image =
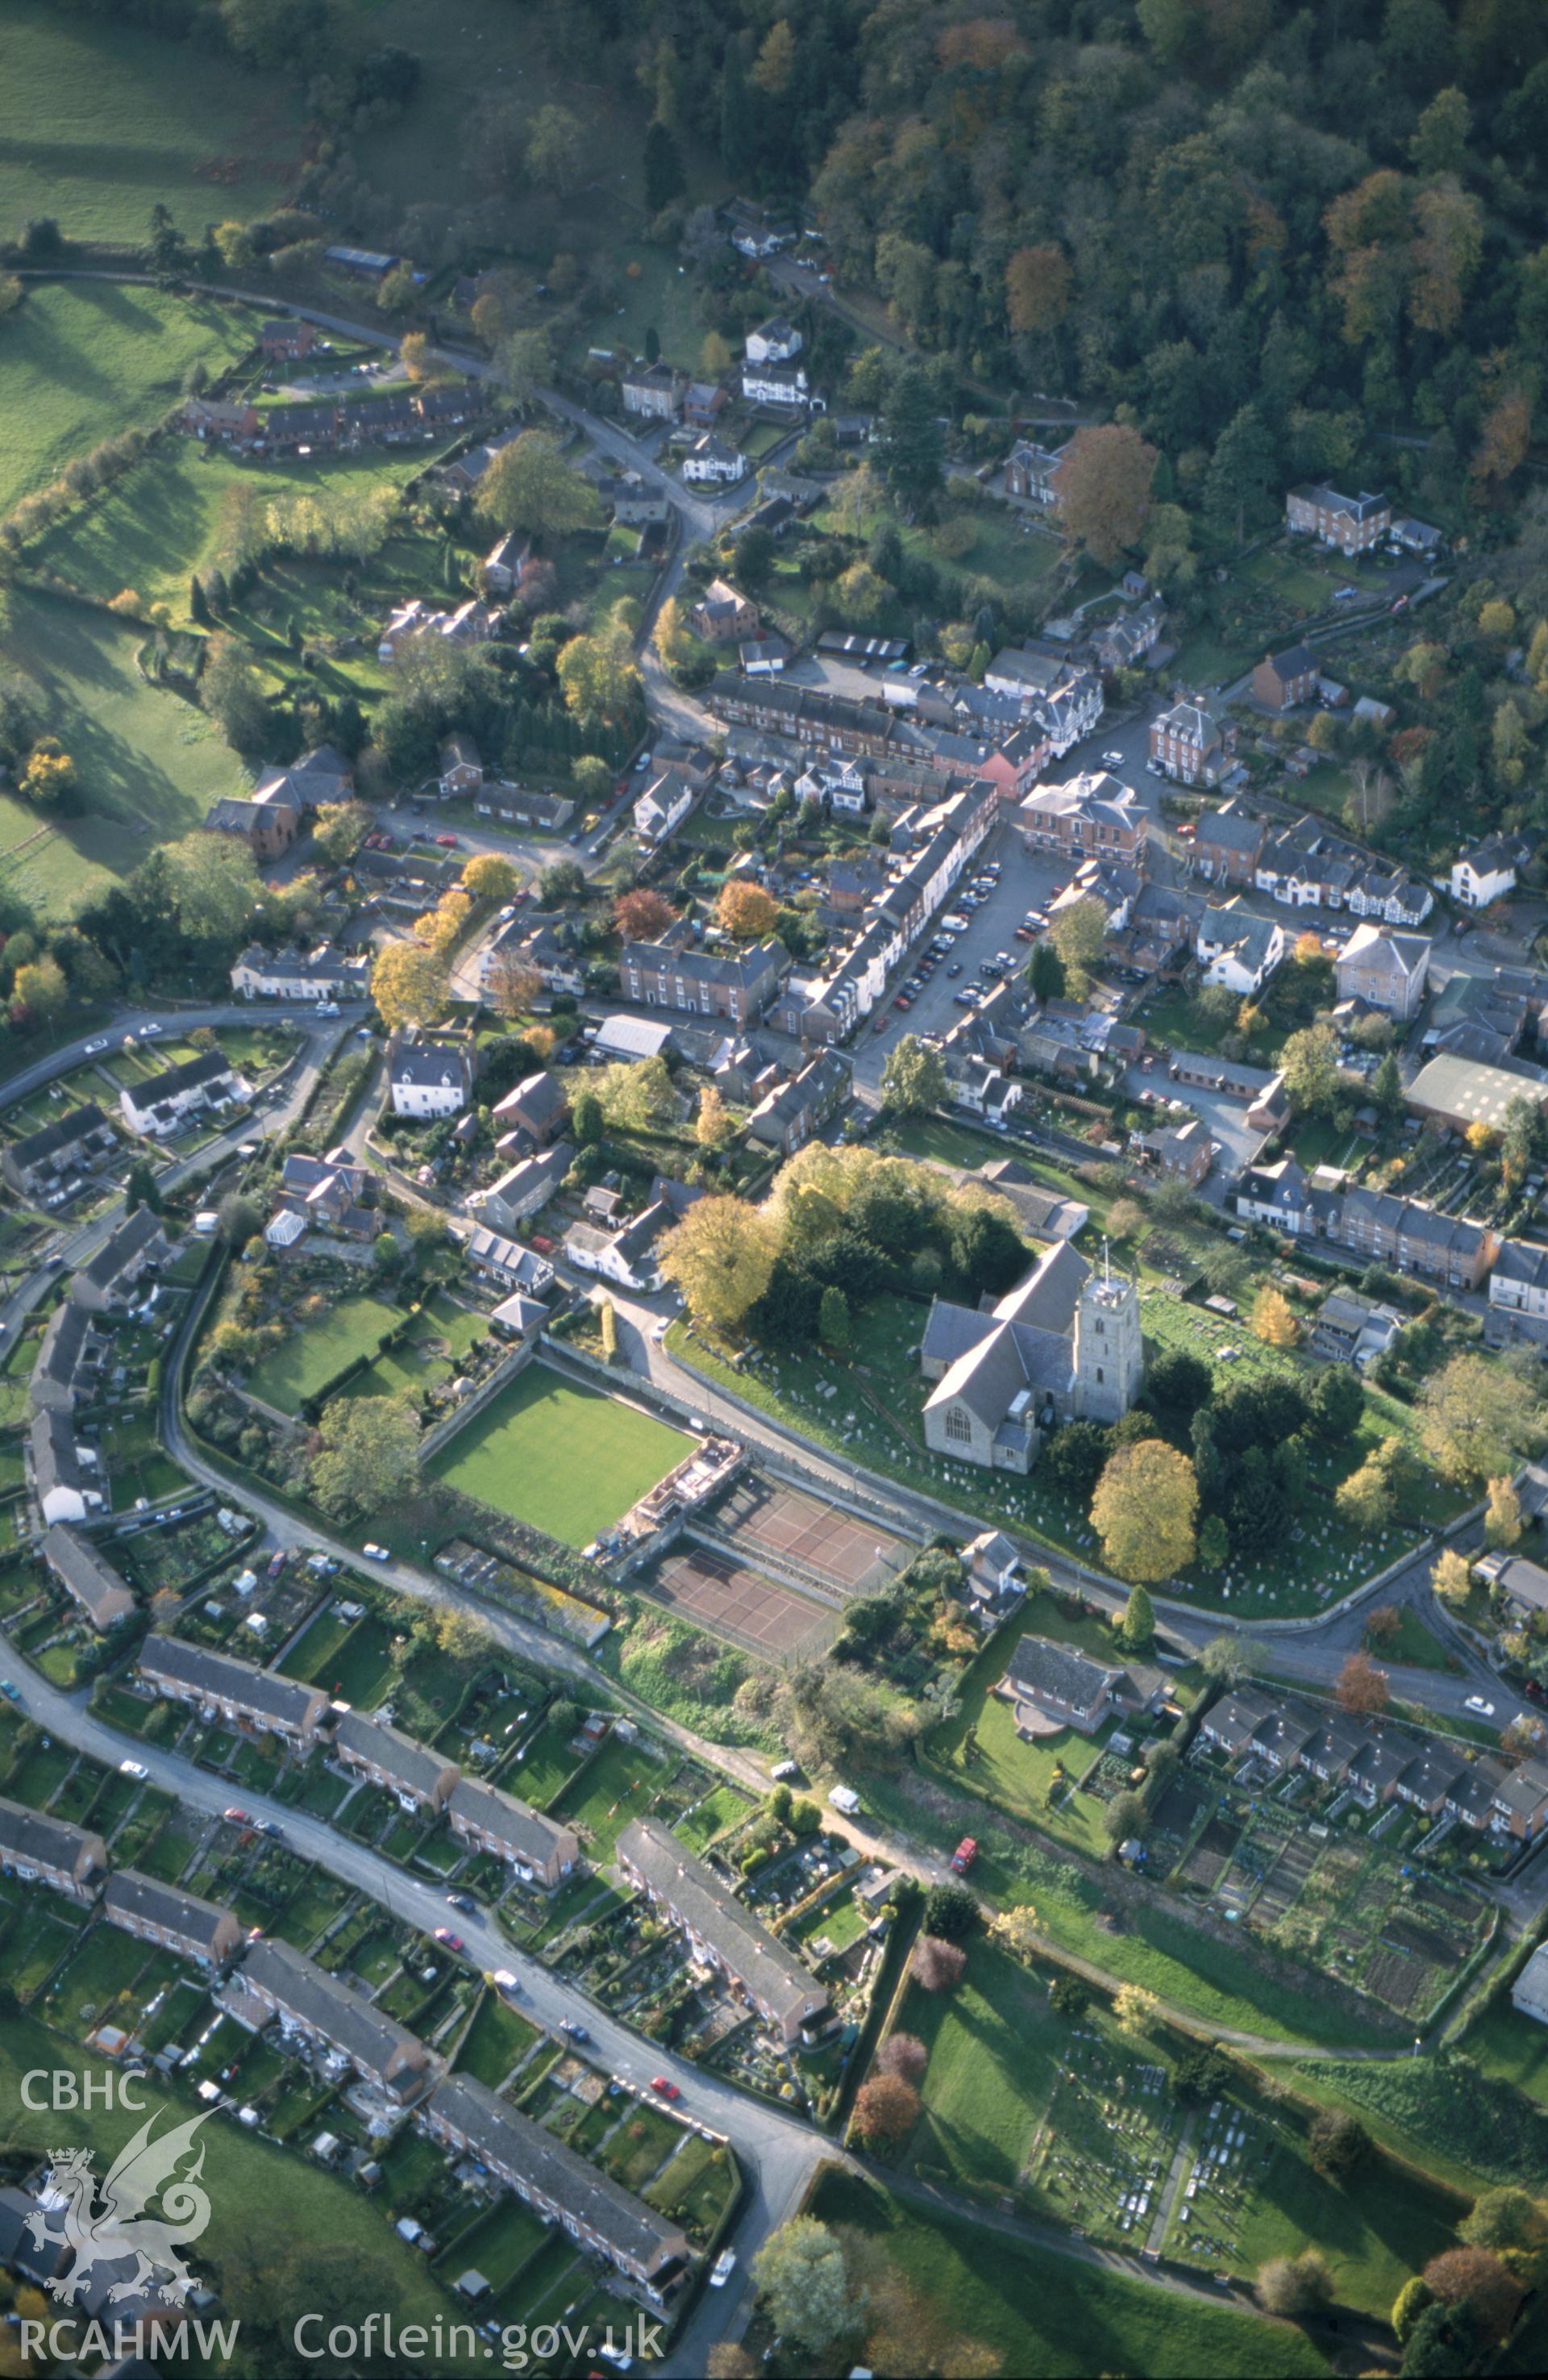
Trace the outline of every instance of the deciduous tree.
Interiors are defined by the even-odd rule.
[[[1423,1385],[1419,1408],[1421,1436],[1426,1453],[1445,1479],[1456,1482],[1480,1481],[1510,1473],[1518,1458],[1539,1443],[1542,1433],[1542,1413],[1521,1373],[1480,1355],[1464,1354],[1455,1356]]]
[[[1484,1525],[1486,1544],[1491,1548],[1503,1548],[1514,1546],[1522,1535],[1523,1520],[1519,1498],[1512,1479],[1506,1475],[1488,1481],[1487,1502]]]
[[[852,2121],[853,2130],[863,2139],[896,2147],[913,2131],[921,2112],[921,2099],[913,2085],[897,2074],[883,2072],[871,2076],[857,2092]]]
[[[1102,1539],[1105,1561],[1118,1575],[1138,1583],[1159,1582],[1188,1564],[1194,1554],[1198,1490],[1192,1462],[1163,1440],[1154,1439],[1120,1447],[1107,1459],[1093,1500],[1091,1518]]]
[[[1339,1672],[1336,1686],[1336,1696],[1342,1707],[1352,1713],[1364,1716],[1374,1715],[1385,1709],[1389,1700],[1389,1674],[1378,1667],[1361,1648],[1349,1653]]]
[[[1333,2289],[1331,2274],[1322,2254],[1310,2247],[1293,2257],[1284,2256],[1270,2259],[1259,2267],[1255,2284],[1257,2298],[1265,2311],[1287,2319],[1299,2320],[1317,2313],[1332,2300]]]
[[[939,1052],[913,1034],[904,1034],[895,1045],[884,1063],[879,1084],[884,1104],[894,1113],[904,1115],[931,1112],[945,1104],[948,1088],[944,1064]]]
[[[1142,2036],[1152,2031],[1159,2013],[1159,2004],[1156,1996],[1143,1985],[1131,1983],[1120,1985],[1115,1996],[1113,2005],[1114,2016],[1120,2029],[1131,2035]]]
[[[470,857],[461,871],[461,883],[467,892],[478,898],[505,903],[510,901],[521,883],[520,871],[509,858],[499,853],[484,852]]]
[[[1254,1334],[1266,1344],[1278,1347],[1290,1347],[1297,1343],[1300,1334],[1300,1327],[1294,1313],[1283,1293],[1271,1284],[1265,1283],[1260,1291],[1254,1305],[1252,1325]]]
[[[425,1025],[438,1010],[445,998],[445,973],[435,954],[416,941],[405,940],[389,942],[379,951],[371,971],[371,996],[384,1023],[393,1030],[410,1025]]]
[[[717,899],[715,914],[718,924],[739,940],[752,941],[765,939],[772,933],[779,917],[778,904],[763,887],[746,880],[733,878],[726,880]]]
[[[1077,430],[1052,477],[1060,522],[1067,534],[1104,566],[1111,566],[1124,549],[1133,544],[1143,533],[1151,504],[1156,453],[1131,427],[1113,423]]]
[[[671,902],[651,886],[636,886],[621,893],[613,904],[613,922],[621,937],[627,941],[650,941],[658,940],[677,919],[679,913]]]
[[[663,1241],[659,1260],[661,1272],[678,1287],[694,1317],[721,1330],[737,1330],[768,1285],[779,1250],[779,1235],[767,1215],[732,1196],[707,1196],[695,1202]]]
[[[377,1508],[386,1481],[401,1491],[410,1486],[417,1473],[419,1425],[407,1394],[389,1397],[338,1397],[326,1405],[319,1421],[320,1448],[308,1465],[311,1490],[326,1512],[342,1520]]]
[[[852,2287],[840,2242],[828,2227],[811,2216],[798,2216],[778,2228],[754,2257],[751,2270],[769,2318],[778,2332],[814,2352],[826,2348],[854,2324],[862,2308]]]
[[[480,480],[475,504],[482,516],[499,529],[546,538],[559,538],[590,523],[597,516],[596,497],[586,480],[565,462],[559,442],[550,431],[531,429],[500,449]]]
[[[911,1973],[923,1988],[933,1993],[945,1994],[954,1989],[965,1970],[966,1955],[960,1945],[925,1933],[921,1936],[912,1954]]]

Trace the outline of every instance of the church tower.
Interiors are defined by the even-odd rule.
[[[1110,1425],[1130,1409],[1139,1398],[1143,1376],[1143,1351],[1138,1283],[1125,1273],[1112,1274],[1105,1250],[1102,1269],[1092,1273],[1082,1287],[1074,1318],[1072,1405],[1073,1416]]]

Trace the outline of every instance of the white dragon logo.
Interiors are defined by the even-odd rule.
[[[166,2303],[182,2304],[195,2278],[177,2250],[202,2236],[212,2216],[209,2197],[197,2184],[203,2168],[203,2144],[198,2145],[196,2161],[185,2175],[177,2177],[178,2165],[194,2148],[193,2136],[209,2113],[208,2109],[152,2140],[152,2114],[121,2151],[101,2185],[101,2205],[90,2150],[54,2151],[47,2178],[52,2192],[64,2203],[35,2211],[27,2220],[34,2248],[68,2247],[74,2254],[67,2271],[46,2283],[55,2299],[74,2304],[95,2267],[135,2258],[135,2272],[108,2289],[108,2304],[146,2294],[158,2294]],[[161,2216],[148,2216],[143,2210],[159,2198]],[[61,2215],[63,2230],[50,2229],[50,2217]]]

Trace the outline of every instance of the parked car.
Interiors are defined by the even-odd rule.
[[[374,1561],[384,1562],[391,1559],[389,1551],[386,1548],[373,1541],[366,1541],[362,1547],[362,1551],[365,1556]]]
[[[224,1809],[223,1815],[225,1822],[239,1826],[247,1826],[251,1823],[249,1814],[238,1806],[233,1805]]]
[[[668,2078],[659,2075],[651,2079],[650,2089],[669,2101],[677,2101],[681,2096],[680,2087]]]
[[[455,850],[458,846],[457,838],[454,834],[448,832],[438,835],[434,838],[437,847]]]
[[[586,2027],[573,2021],[563,2019],[560,2025],[560,2031],[572,2041],[587,2042],[591,2038]]]
[[[149,1770],[145,1764],[130,1758],[121,1760],[119,1766],[121,1774],[138,1779],[145,1779],[149,1775]]]
[[[966,1835],[959,1843],[950,1859],[949,1865],[953,1875],[964,1876],[976,1861],[978,1848],[975,1839]]]
[[[21,1698],[19,1689],[12,1679],[7,1678],[0,1681],[0,1691],[11,1703],[19,1703]]]
[[[1481,1718],[1492,1718],[1495,1714],[1495,1706],[1493,1702],[1479,1694],[1473,1694],[1466,1699],[1464,1707],[1469,1712]]]
[[[465,1892],[453,1890],[446,1893],[446,1900],[448,1904],[462,1913],[472,1915],[477,1913],[478,1904],[471,1896]]]
[[[736,2257],[735,2252],[728,2247],[720,2252],[710,2270],[708,2277],[708,2286],[718,2289],[724,2287],[735,2266]]]

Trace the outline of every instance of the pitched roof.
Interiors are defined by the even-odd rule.
[[[42,1543],[45,1561],[99,1629],[106,1629],[133,1611],[136,1603],[127,1584],[92,1542],[64,1523],[50,1525]]]
[[[148,1080],[125,1087],[136,1110],[143,1111],[185,1091],[204,1087],[230,1075],[234,1070],[223,1051],[215,1049],[167,1068]]]
[[[26,1171],[61,1150],[74,1146],[93,1132],[112,1132],[107,1120],[97,1102],[86,1102],[65,1112],[45,1125],[12,1144],[10,1157],[18,1169]]]
[[[782,2017],[811,2015],[826,2006],[828,1996],[812,1971],[749,1913],[732,1890],[706,1864],[693,1856],[658,1820],[636,1817],[618,1839],[618,1852],[647,1884],[654,1885],[699,1937],[716,1950],[730,1971]]]
[[[95,1865],[105,1866],[102,1839],[84,1828],[35,1811],[7,1798],[0,1798],[0,1858],[21,1860],[74,1874],[85,1852],[95,1852]]]
[[[1090,1708],[1105,1691],[1115,1695],[1131,1694],[1143,1701],[1164,1682],[1160,1670],[1138,1664],[1106,1664],[1052,1639],[1030,1633],[1022,1636],[1009,1661],[1004,1677],[1013,1689],[1035,1700],[1044,1694],[1077,1710]]]
[[[429,2104],[431,2114],[441,2118],[466,2140],[471,2154],[492,2167],[521,2175],[548,2200],[571,2211],[582,2223],[647,2273],[686,2252],[681,2227],[610,2178],[600,2168],[469,2074],[453,2074],[438,2085]]]
[[[270,1994],[286,2009],[370,2072],[381,2076],[396,2058],[416,2072],[423,2070],[428,2058],[423,2045],[415,2035],[306,1956],[282,1940],[263,1938],[251,1945],[241,1971],[241,1980]]]
[[[447,1774],[456,1775],[456,1764],[386,1722],[352,1709],[340,1714],[333,1730],[337,1750],[381,1769],[409,1790],[430,1801],[442,1790]]]
[[[116,1912],[173,1931],[203,1945],[207,1955],[213,1956],[220,1930],[235,1922],[234,1912],[144,1874],[132,1867],[115,1869],[107,1881],[102,1906],[110,1916]]]
[[[299,1728],[327,1698],[318,1687],[308,1685],[175,1636],[153,1633],[145,1639],[137,1657],[139,1670],[153,1681],[160,1678],[208,1696],[228,1700]]]
[[[109,1291],[118,1276],[156,1243],[165,1239],[163,1220],[148,1207],[141,1206],[115,1229],[83,1270],[84,1278],[99,1290]]]
[[[518,1798],[481,1780],[466,1777],[459,1779],[448,1803],[448,1815],[490,1832],[540,1867],[563,1855],[563,1845],[576,1841],[571,1828],[544,1815]]]

